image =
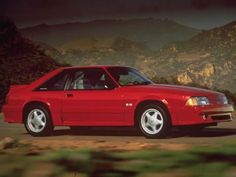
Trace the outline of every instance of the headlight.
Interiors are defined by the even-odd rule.
[[[227,97],[224,95],[220,98],[219,103],[222,104],[229,104]]]
[[[189,106],[198,106],[209,105],[210,104],[208,98],[206,97],[191,97],[187,100],[186,105]]]

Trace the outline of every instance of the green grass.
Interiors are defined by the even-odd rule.
[[[212,176],[223,177],[236,165],[236,153],[235,144],[228,145],[224,145],[220,147],[202,148],[196,147],[192,149],[183,151],[168,151],[157,149],[150,150],[132,151],[116,152],[92,150],[93,149],[80,149],[74,150],[66,149],[51,151],[46,151],[39,155],[28,155],[26,147],[24,152],[20,154],[8,153],[11,151],[1,151],[0,156],[0,164],[5,164],[0,166],[0,177],[17,176],[21,177],[29,173],[29,171],[36,173],[34,170],[39,168],[45,163],[47,167],[43,172],[47,174],[46,176],[60,177],[61,176],[68,176],[72,174],[80,176],[103,176],[115,177],[128,176],[144,176],[149,173],[159,174],[159,173],[171,176],[177,171],[179,171],[187,176],[194,177],[205,177]]]

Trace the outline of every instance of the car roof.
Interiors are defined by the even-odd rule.
[[[88,68],[109,68],[120,67],[127,68],[131,68],[131,67],[116,65],[94,65],[90,66],[77,66],[63,67],[59,68],[63,70],[64,69],[73,69]]]

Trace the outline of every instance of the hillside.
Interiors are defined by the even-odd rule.
[[[169,36],[163,35],[166,40],[163,46],[157,50],[153,50],[151,43],[157,39],[157,33],[151,33],[147,26],[152,24],[169,24],[162,28],[162,33],[165,30],[171,32],[170,24],[176,23],[168,20],[163,20],[145,19],[147,20],[130,20],[124,25],[126,21],[121,20],[99,21],[95,21],[86,23],[52,26],[37,27],[38,31],[42,34],[43,29],[47,28],[52,34],[54,29],[56,29],[55,33],[57,34],[59,28],[63,33],[70,25],[72,30],[77,28],[71,26],[75,25],[81,26],[80,34],[85,34],[84,29],[88,30],[86,34],[95,34],[98,36],[113,36],[109,38],[101,38],[101,40],[97,38],[84,36],[80,38],[75,38],[69,42],[63,44],[65,49],[53,49],[53,47],[44,47],[43,51],[48,51],[48,54],[60,62],[67,63],[74,65],[114,64],[132,66],[139,69],[150,77],[162,82],[178,83],[190,85],[199,85],[215,89],[228,90],[236,94],[236,22],[230,23],[224,26],[205,31],[202,31],[184,41],[172,42],[176,40]],[[137,40],[133,37],[142,31],[139,39],[144,38],[148,36],[152,39],[149,43]],[[36,34],[35,27],[23,30],[25,33],[28,29],[29,35]],[[139,28],[134,32],[134,26],[141,23],[145,22],[144,26]],[[111,29],[111,25],[115,29],[108,32],[107,29]],[[120,36],[121,32],[123,33],[125,37]],[[130,30],[130,33],[124,33]],[[110,34],[116,34],[116,38],[115,36]],[[176,35],[177,33],[171,34]]]
[[[178,83],[190,85],[199,85],[215,89],[228,90],[236,94],[236,22],[233,22],[224,26],[206,31],[203,31],[190,39],[185,41],[173,42],[166,45],[158,51],[154,52],[142,43],[138,43],[124,38],[117,38],[111,43],[111,47],[101,47],[100,49],[82,50],[66,50],[58,60],[69,63],[73,65],[83,65],[106,64],[116,64],[136,67],[151,78],[155,78],[157,81],[174,83]]]
[[[51,57],[55,58],[58,62],[63,63],[68,63],[71,65],[98,65],[96,64],[102,65],[106,64],[107,65],[125,65],[134,66],[135,63],[139,56],[148,56],[153,54],[154,52],[149,49],[145,44],[138,42],[131,41],[127,39],[119,37],[117,38],[116,38],[111,42],[110,47],[92,48],[94,49],[86,50],[73,49],[67,50],[60,50],[60,55],[55,55],[55,52],[49,48],[45,48],[45,49]]]
[[[157,75],[160,77],[168,77],[175,76],[177,81],[184,84],[191,84],[195,83],[212,88],[222,89],[226,89],[231,91],[235,93],[236,91],[236,25],[236,21],[221,27],[202,32],[195,36],[191,39],[183,42],[175,42],[170,44],[166,46],[162,49],[154,56],[149,60],[146,61],[146,62],[139,60],[139,67],[141,67],[145,73],[149,73],[149,75]]]
[[[39,47],[29,40],[22,37],[18,31],[15,25],[11,20],[6,17],[0,17],[0,77],[0,105],[2,103],[9,88],[10,84],[27,84],[38,78],[44,74],[60,66],[59,64],[50,57],[45,54]]]
[[[120,37],[132,41],[139,42],[143,43],[153,50],[157,50],[166,44],[170,42],[184,40],[189,39],[200,31],[177,23],[167,19],[163,20],[149,18],[151,19],[143,19],[121,20],[97,20],[83,23],[81,22],[53,25],[49,25],[43,24],[23,29],[21,29],[21,33],[25,36],[35,41],[38,41],[46,43],[56,48],[61,48],[65,50],[74,49],[85,50],[98,49],[102,47],[109,48],[116,38]]]

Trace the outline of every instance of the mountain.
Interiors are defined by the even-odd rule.
[[[43,50],[60,62],[78,65],[112,64],[132,66],[137,68],[150,77],[162,82],[178,83],[188,85],[198,85],[215,89],[228,90],[236,94],[236,21],[217,28],[201,31],[181,25],[169,20],[145,19],[138,19],[136,20],[100,20],[84,23],[74,23],[58,25],[41,25],[30,28],[22,29],[23,34],[35,40],[43,42],[52,47],[47,47]]]
[[[160,77],[168,78],[169,77],[175,77],[175,80],[183,84],[196,84],[204,86],[215,89],[228,90],[232,92],[236,93],[236,21],[223,26],[206,31],[203,31],[192,38],[183,42],[177,42],[171,43],[162,48],[162,49],[148,60],[143,62],[142,60],[136,61],[140,64],[136,67],[142,68],[143,72]]]
[[[112,43],[119,37],[124,38],[131,41],[143,43],[153,50],[157,50],[166,44],[170,42],[184,40],[189,39],[193,36],[197,34],[199,30],[182,25],[175,22],[167,19],[163,20],[149,18],[151,19],[142,19],[120,20],[98,20],[87,22],[80,22],[52,25],[43,24],[27,28],[22,29],[20,30],[23,35],[35,41],[38,41],[46,43],[58,49],[63,48],[61,49],[67,50],[72,49],[87,50],[103,48],[109,48]]]
[[[43,50],[48,51],[49,55],[57,60],[58,62],[63,63],[67,63],[71,65],[125,65],[134,66],[135,63],[139,56],[148,56],[153,54],[154,52],[150,49],[144,44],[140,42],[135,42],[121,37],[117,37],[111,42],[109,47],[100,46],[100,48],[92,48],[88,50],[73,49],[63,50],[57,50],[62,55],[56,55],[55,50],[49,49],[53,47],[46,48]]]
[[[5,17],[0,17],[0,106],[4,99],[6,94],[9,88],[10,84],[27,84],[40,77],[46,73],[60,66],[55,60],[45,54],[43,50],[41,50],[39,46],[35,45],[32,41],[22,37],[19,32],[15,25],[9,18]]]
[[[96,40],[91,38],[86,40],[91,40],[95,47],[80,49],[76,49],[58,50],[61,55],[51,55],[60,62],[67,63],[74,65],[80,65],[109,64],[122,65],[136,67],[151,78],[153,78],[158,82],[165,82],[208,87],[214,89],[228,90],[236,94],[236,21],[223,26],[206,31],[202,31],[186,41],[170,42],[155,52],[145,43],[141,42],[137,42],[121,37],[117,37],[110,40],[105,43],[104,41],[98,45]],[[87,45],[85,41],[81,40],[81,44]]]

